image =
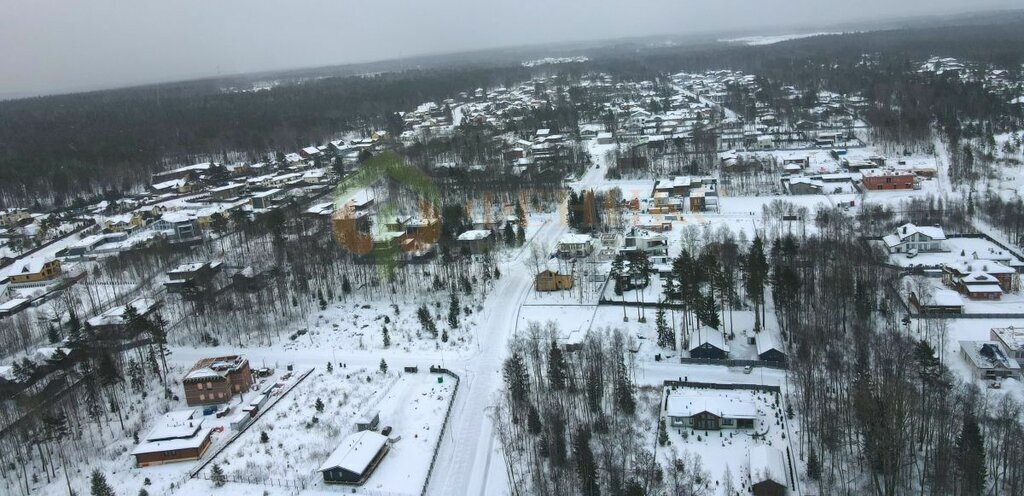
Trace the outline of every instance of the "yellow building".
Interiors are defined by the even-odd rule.
[[[23,263],[20,268],[13,272],[9,272],[10,276],[10,282],[13,284],[20,284],[44,282],[52,280],[60,276],[62,272],[61,265],[59,260],[54,259],[46,262],[38,261],[31,261]]]
[[[552,291],[567,290],[573,288],[573,276],[570,274],[562,274],[549,270],[544,270],[535,276],[535,287],[538,292],[547,292]]]

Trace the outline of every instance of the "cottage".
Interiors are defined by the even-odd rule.
[[[758,445],[749,448],[749,460],[750,478],[754,496],[785,496],[787,489],[787,473],[785,461],[783,454],[779,449],[766,445]]]
[[[590,235],[584,234],[579,234],[569,233],[564,235],[559,239],[557,249],[559,256],[566,258],[579,258],[588,256],[593,250],[593,239]]]
[[[945,314],[959,314],[963,312],[963,304],[962,299],[959,293],[948,289],[936,288],[930,292],[920,295],[912,291],[909,296],[910,303],[921,313]]]
[[[998,341],[960,341],[961,351],[961,356],[970,367],[976,379],[989,380],[1011,377],[1016,377],[1020,375],[1021,366],[1016,360],[1011,358]]]
[[[983,278],[989,281],[993,279],[997,282],[1003,292],[1009,292],[1016,291],[1019,285],[1019,278],[1016,270],[1001,263],[993,260],[971,260],[966,259],[951,263],[943,264],[942,268],[943,274],[943,281],[946,285],[965,293],[966,280],[972,279],[972,275],[977,274],[986,275],[990,278]]]
[[[9,278],[9,282],[13,285],[40,285],[58,278],[62,273],[61,262],[55,259],[51,260],[45,260],[34,258],[15,266],[7,271]]]
[[[536,275],[535,280],[535,289],[539,292],[545,292],[567,290],[573,287],[574,280],[572,274],[563,274],[547,269]]]
[[[197,241],[202,239],[202,235],[197,222],[196,216],[181,212],[166,212],[152,226],[154,230],[166,233],[171,242],[183,242]]]
[[[756,407],[750,399],[723,391],[714,391],[703,394],[691,392],[683,393],[669,392],[665,405],[665,410],[671,427],[682,427],[701,430],[742,429],[754,429],[757,416]]]
[[[764,361],[784,363],[786,360],[786,355],[784,346],[782,346],[781,341],[774,332],[767,329],[762,329],[761,332],[757,333],[755,338],[757,351],[759,359]]]
[[[471,230],[461,233],[457,238],[458,244],[467,249],[474,254],[479,254],[490,250],[493,244],[493,236],[491,231],[486,229],[478,229],[476,230]]]
[[[167,412],[131,453],[136,458],[136,466],[144,467],[166,463],[191,460],[199,460],[211,444],[212,428],[203,426],[204,418],[198,414],[198,409]]]
[[[897,228],[895,232],[881,238],[890,253],[896,253],[915,254],[919,252],[939,252],[946,251],[945,242],[947,238],[942,228],[938,226],[917,226],[911,223],[907,223]]]
[[[239,356],[223,356],[225,357],[206,358],[198,361],[182,380],[186,402],[189,406],[217,404],[224,403],[230,400],[234,394],[241,394],[247,392],[252,384],[252,375],[248,360]]]
[[[979,272],[975,272],[958,279],[956,288],[963,294],[971,299],[978,300],[1000,300],[1003,294],[1003,290],[999,283],[998,279],[990,275]]]
[[[167,278],[164,282],[165,287],[169,293],[188,293],[198,291],[207,285],[220,271],[222,266],[222,262],[213,262],[205,261],[201,262],[184,263],[179,265],[166,273]]]
[[[730,347],[726,344],[724,334],[720,331],[706,327],[693,332],[690,337],[689,350],[691,358],[718,359],[724,359],[728,358]]]
[[[324,482],[330,484],[338,484],[361,485],[366,482],[388,451],[388,437],[369,430],[364,430],[350,435],[344,439],[337,449],[329,456],[318,470],[323,474]]]
[[[146,317],[157,309],[159,304],[155,299],[143,297],[130,301],[127,305],[117,305],[107,310],[102,313],[87,320],[87,322],[94,331],[99,335],[106,335],[119,338],[128,337],[122,334],[127,328],[130,323],[124,319],[129,305],[139,317]],[[136,329],[135,332],[141,332],[143,329]]]
[[[15,208],[10,208],[8,209],[0,209],[0,227],[9,228],[15,227],[19,225],[23,222],[31,218],[31,216],[27,209]]]

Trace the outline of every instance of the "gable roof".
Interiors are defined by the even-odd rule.
[[[318,470],[322,472],[336,468],[338,468],[357,474],[363,474],[378,453],[385,445],[389,438],[373,431],[365,430],[350,435],[343,440],[339,446],[325,461]]]

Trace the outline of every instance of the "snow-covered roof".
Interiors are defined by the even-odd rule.
[[[762,329],[761,332],[757,333],[755,340],[758,355],[770,350],[785,351],[774,331],[766,329]]]
[[[1011,326],[1004,328],[996,328],[992,329],[992,334],[996,335],[1003,344],[1013,352],[1017,352],[1024,349],[1024,328],[1020,328]]]
[[[115,325],[124,323],[124,316],[127,305],[117,305],[98,315],[91,318],[87,321],[91,327],[98,327],[106,325]],[[145,315],[156,305],[155,299],[142,297],[134,300],[129,303],[136,311],[140,315]]]
[[[751,399],[742,395],[727,391],[709,391],[703,394],[693,391],[683,393],[670,393],[666,404],[666,415],[673,417],[689,417],[706,412],[724,418],[756,419],[757,415],[756,407]]]
[[[769,480],[788,487],[786,473],[785,464],[782,452],[776,448],[766,445],[758,445],[749,448],[750,476],[753,484]]]
[[[350,435],[343,440],[339,446],[325,461],[318,470],[324,471],[336,468],[340,468],[356,474],[363,474],[378,453],[387,443],[387,437],[373,431],[365,430]]]
[[[979,369],[999,369],[1020,370],[1020,366],[1015,359],[1010,357],[999,343],[995,341],[959,341],[963,353],[974,366]]]
[[[560,238],[558,242],[560,245],[563,244],[569,245],[570,244],[583,244],[592,242],[592,238],[589,234],[567,233]]]
[[[918,226],[911,223],[907,223],[897,228],[895,234],[886,235],[882,241],[889,247],[894,247],[907,238],[915,234],[919,234],[933,240],[945,240],[947,239],[943,229],[938,226]]]
[[[203,427],[204,417],[195,418],[196,409],[178,411],[168,412],[157,422],[155,427],[146,435],[145,440],[132,450],[131,455],[187,449],[194,449],[200,447],[209,435],[212,429],[208,427]]]
[[[985,274],[1012,274],[1017,271],[997,261],[991,260],[959,260],[955,262],[946,264],[945,266],[961,274],[967,274],[977,272]]]
[[[722,332],[708,327],[702,329],[694,332],[691,336],[689,350],[692,351],[706,343],[725,351],[729,351],[730,347],[726,344],[724,336]]]
[[[485,239],[491,235],[491,230],[470,230],[460,234],[457,239],[460,241],[469,241],[480,240]]]

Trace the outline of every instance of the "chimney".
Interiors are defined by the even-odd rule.
[[[905,235],[907,232],[907,227],[905,224],[903,227],[903,234]]]

